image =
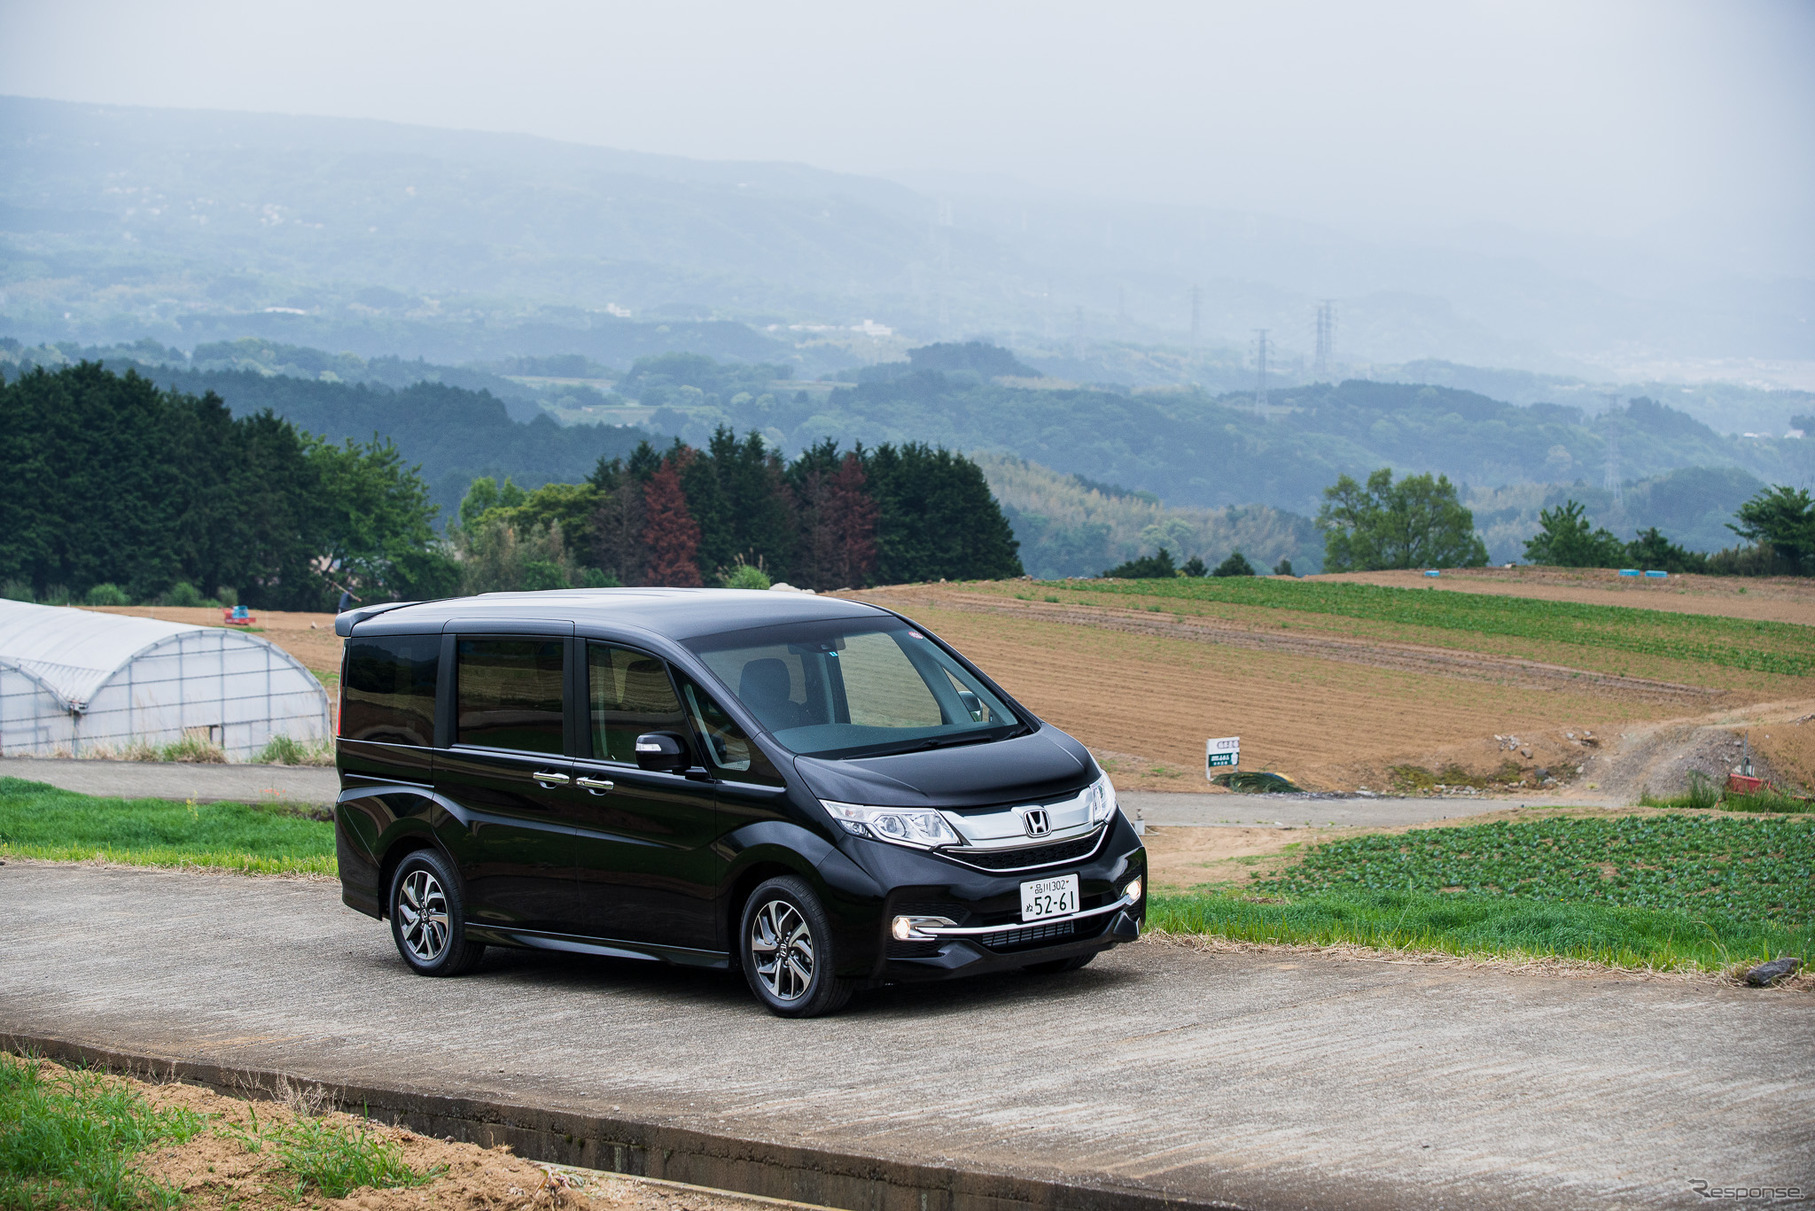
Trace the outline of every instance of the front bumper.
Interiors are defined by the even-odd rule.
[[[882,982],[934,980],[1022,967],[1089,954],[1138,937],[1145,920],[1146,896],[1131,900],[1123,891],[1131,878],[1146,875],[1146,851],[1119,812],[1102,844],[1085,860],[1038,870],[997,873],[977,870],[927,852],[862,840],[847,850],[885,891],[881,904],[869,902],[841,950],[848,956],[839,966],[846,976]],[[1021,921],[1020,883],[1065,874],[1080,876],[1080,910],[1068,917]],[[921,925],[909,940],[894,939],[889,928],[897,915],[947,918],[953,925]]]

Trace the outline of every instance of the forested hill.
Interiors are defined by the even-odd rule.
[[[603,458],[625,457],[650,434],[632,427],[576,426],[563,428],[545,413],[524,424],[511,419],[503,403],[491,394],[427,381],[397,390],[379,384],[345,384],[259,374],[253,371],[194,371],[152,368],[139,371],[162,386],[200,397],[214,391],[236,416],[249,416],[268,408],[304,431],[331,439],[366,441],[376,435],[392,438],[406,462],[417,463],[444,520],[453,515],[471,482],[480,476],[509,477],[523,487],[584,479]]]
[[[1263,417],[1249,395],[1212,396],[1190,391],[1129,393],[1080,387],[1032,388],[967,374],[917,371],[837,389],[824,399],[782,398],[748,414],[721,402],[734,425],[766,429],[790,447],[830,435],[844,441],[922,440],[970,450],[997,449],[1067,472],[1157,494],[1170,505],[1207,507],[1259,503],[1314,514],[1324,489],[1342,474],[1360,477],[1383,465],[1405,472],[1437,472],[1470,484],[1602,482],[1610,432],[1618,430],[1620,477],[1631,481],[1690,466],[1737,466],[1763,478],[1789,478],[1811,452],[1800,442],[1725,438],[1689,416],[1648,399],[1633,399],[1608,416],[1588,417],[1574,407],[1544,404],[1516,406],[1458,389],[1359,380],[1274,391]]]

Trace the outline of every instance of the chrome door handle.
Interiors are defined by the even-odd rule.
[[[576,781],[578,786],[585,788],[594,795],[602,795],[615,790],[615,783],[610,780],[581,776]]]
[[[564,773],[548,771],[538,771],[532,774],[533,780],[545,786],[553,786],[567,785],[571,780],[570,776]]]

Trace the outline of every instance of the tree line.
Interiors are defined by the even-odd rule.
[[[1710,554],[1689,551],[1653,526],[1637,532],[1633,541],[1624,541],[1605,528],[1593,528],[1581,503],[1572,499],[1540,513],[1540,529],[1525,545],[1526,559],[1532,564],[1567,567],[1630,567],[1679,573],[1696,572],[1723,575],[1815,575],[1815,500],[1808,490],[1779,485],[1760,491],[1739,506],[1729,527],[1745,544]],[[1326,489],[1316,523],[1325,538],[1325,572],[1484,566],[1488,559],[1485,544],[1475,531],[1473,515],[1446,476],[1411,475],[1395,481],[1391,468],[1380,468],[1361,483],[1346,475]],[[1255,573],[1238,551],[1212,571],[1196,556],[1179,566],[1165,548],[1103,572],[1104,577],[1137,578],[1250,575]],[[1281,561],[1274,574],[1291,575],[1290,561]]]
[[[780,580],[813,590],[944,579],[1003,578],[1023,573],[1012,532],[978,465],[961,455],[915,442],[842,451],[828,438],[786,461],[754,431],[742,437],[721,425],[702,449],[677,440],[664,451],[645,441],[626,458],[603,459],[582,483],[551,483],[530,491],[486,478],[477,479],[461,504],[453,539],[462,559],[466,591],[599,585],[763,585]]]
[[[85,599],[102,605],[164,599],[187,605],[229,598],[262,608],[323,609],[346,587],[363,596],[405,597],[443,595],[458,581],[453,561],[437,541],[427,486],[388,440],[334,443],[305,432],[267,410],[236,418],[218,395],[166,391],[132,371],[120,376],[90,361],[56,371],[34,369],[0,386],[0,580],[7,596],[54,602]]]
[[[217,601],[270,609],[326,610],[346,591],[357,600],[420,599],[488,589],[623,584],[700,585],[775,577],[816,588],[1022,574],[1012,533],[977,464],[955,453],[915,443],[843,450],[826,440],[786,462],[755,433],[741,439],[722,428],[702,450],[679,443],[660,451],[645,440],[625,457],[599,457],[589,478],[525,491],[483,476],[472,481],[446,534],[439,533],[429,485],[388,439],[327,441],[266,410],[235,416],[218,394],[164,390],[147,377],[85,363],[56,370],[34,369],[0,386],[0,592],[46,602],[202,604]]]

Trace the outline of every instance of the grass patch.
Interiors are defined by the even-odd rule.
[[[1815,671],[1815,627],[1782,623],[1517,597],[1333,582],[1233,577],[1127,581],[1070,581],[1046,586],[1109,596],[1159,597],[1324,615],[1478,635],[1493,635],[1674,659],[1778,675],[1806,676]]]
[[[185,1110],[158,1111],[123,1083],[90,1072],[70,1071],[11,1056],[0,1056],[0,1207],[10,1211],[43,1211],[64,1207],[111,1211],[174,1207],[182,1202],[181,1192],[151,1180],[134,1168],[134,1159],[147,1149],[169,1143],[182,1144],[201,1132],[204,1125],[200,1116]]]
[[[1149,922],[1164,930],[1211,933],[1247,941],[1358,945],[1500,955],[1553,955],[1625,966],[1717,968],[1789,954],[1809,959],[1815,948],[1815,819],[1669,815],[1503,822],[1359,836],[1311,846],[1290,867],[1255,878],[1244,892],[1154,897]]]
[[[1815,951],[1815,934],[1809,929],[1663,911],[1592,904],[1544,902],[1507,897],[1413,892],[1348,890],[1267,903],[1233,894],[1154,896],[1149,906],[1148,926],[1169,932],[1206,934],[1255,943],[1327,945],[1345,944],[1488,957],[1555,956],[1624,967],[1716,970],[1791,954],[1808,960]]]
[[[201,866],[255,873],[337,873],[333,826],[280,805],[177,802],[165,800],[94,797],[16,778],[0,778],[0,855],[64,861],[103,860],[140,866]]]

